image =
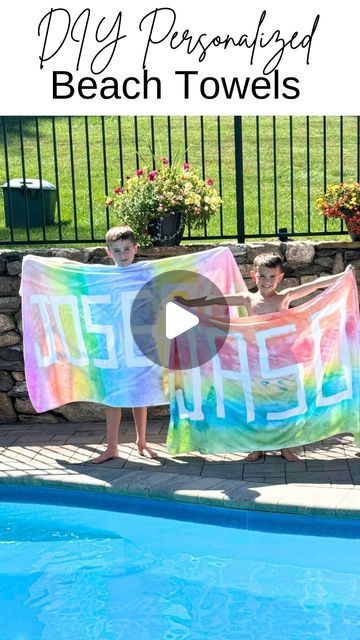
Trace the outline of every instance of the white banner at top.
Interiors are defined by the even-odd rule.
[[[211,114],[293,114],[356,115],[360,109],[357,75],[360,3],[354,0],[291,3],[287,0],[253,0],[249,2],[202,0],[137,1],[73,3],[69,6],[41,1],[33,3],[12,1],[3,5],[0,25],[1,111],[3,115],[52,115]]]

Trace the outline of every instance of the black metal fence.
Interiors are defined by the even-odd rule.
[[[216,117],[171,116],[133,117],[2,117],[0,125],[0,178],[4,193],[0,200],[0,245],[36,245],[102,243],[108,227],[119,222],[113,210],[105,205],[105,198],[141,165],[154,166],[159,156],[168,156],[170,163],[186,161],[204,178],[213,178],[223,201],[219,214],[213,217],[202,232],[194,234],[189,229],[185,239],[196,240],[234,239],[240,242],[252,238],[339,236],[346,233],[340,224],[331,225],[316,211],[315,202],[329,184],[360,179],[360,116]],[[48,191],[56,189],[56,196],[53,205]],[[22,188],[25,181],[33,181],[29,189]],[[51,184],[45,189],[45,180]],[[17,184],[9,182],[18,178]]]

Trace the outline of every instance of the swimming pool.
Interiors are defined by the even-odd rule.
[[[358,640],[360,636],[360,521],[282,515],[216,508],[62,490],[3,487],[0,491],[0,634],[1,640],[206,640],[237,640],[257,638],[273,640]]]

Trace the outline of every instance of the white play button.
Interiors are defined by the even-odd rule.
[[[199,318],[193,313],[186,310],[182,307],[172,302],[168,302],[166,305],[166,315],[165,322],[166,338],[172,339],[184,333],[199,324]]]
[[[155,364],[170,370],[186,370],[201,366],[211,360],[222,348],[227,338],[230,316],[225,299],[223,304],[214,306],[205,306],[200,309],[183,305],[177,299],[178,295],[190,299],[207,296],[211,298],[221,298],[222,294],[218,287],[209,279],[195,271],[175,270],[169,269],[147,281],[137,294],[131,308],[130,324],[133,337],[138,351]]]

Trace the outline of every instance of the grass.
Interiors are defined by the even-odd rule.
[[[10,178],[22,177],[39,178],[39,154],[41,159],[41,177],[59,186],[60,222],[46,228],[46,242],[60,244],[76,240],[84,244],[93,237],[92,245],[102,241],[108,225],[118,223],[113,211],[105,208],[104,199],[118,183],[119,176],[131,174],[136,167],[135,136],[139,142],[139,166],[152,163],[152,133],[150,117],[71,117],[21,118],[24,156],[24,167],[21,156],[20,120],[16,117],[4,117],[0,137],[0,184],[6,182],[5,135]],[[243,168],[245,227],[246,234],[259,237],[263,235],[277,237],[277,228],[286,227],[306,236],[309,223],[311,233],[322,232],[324,219],[315,211],[315,200],[322,192],[324,185],[340,181],[343,162],[343,180],[359,179],[359,117],[342,117],[343,135],[342,160],[340,141],[340,117],[326,117],[326,148],[324,153],[324,119],[320,117],[250,117],[243,117]],[[213,178],[223,197],[223,226],[219,216],[211,220],[206,230],[209,235],[224,234],[236,238],[236,201],[234,131],[233,117],[224,116],[219,119],[210,117],[187,117],[188,155],[191,166]],[[153,117],[156,156],[169,155],[168,124],[170,120],[172,155],[181,161],[185,158],[184,118]],[[14,242],[26,244],[28,240],[43,242],[42,229],[30,229],[29,239],[25,229],[14,229]],[[11,244],[10,230],[5,225],[4,204],[0,197],[0,243]],[[204,144],[204,167],[201,150],[202,135]],[[119,142],[119,122],[122,145],[122,153]],[[54,151],[54,134],[56,138],[56,162]],[[37,125],[39,134],[39,148],[36,139]],[[219,160],[221,164],[221,182],[219,171]],[[221,141],[220,153],[218,145],[219,137]],[[75,197],[71,188],[75,184]],[[86,143],[88,137],[89,155]]]

